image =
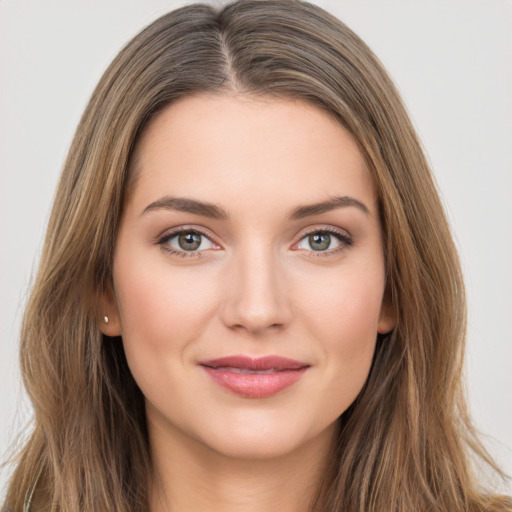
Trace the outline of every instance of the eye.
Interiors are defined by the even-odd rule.
[[[199,256],[201,251],[209,249],[218,248],[216,244],[212,242],[207,235],[196,229],[185,228],[181,228],[168,233],[161,238],[156,242],[165,250],[173,254],[185,257],[190,256]]]
[[[324,228],[311,231],[301,238],[296,247],[300,249],[322,253],[333,254],[353,244],[352,240],[350,236],[338,230]]]

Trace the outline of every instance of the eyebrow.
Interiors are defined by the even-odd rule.
[[[227,211],[218,205],[211,203],[183,197],[179,197],[165,196],[151,203],[142,211],[141,215],[151,211],[163,209],[190,213],[214,219],[223,220],[229,220],[230,216]],[[335,196],[328,200],[312,204],[299,206],[293,209],[289,216],[289,220],[299,220],[308,217],[328,212],[336,209],[348,207],[354,207],[366,214],[370,213],[368,207],[360,201],[352,197],[346,196]]]

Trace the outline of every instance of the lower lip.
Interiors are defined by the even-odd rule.
[[[301,379],[308,367],[296,369],[285,370],[262,374],[254,373],[237,373],[224,369],[217,369],[205,366],[202,366],[208,375],[219,385],[241,396],[251,398],[263,398],[271,396],[287,388],[296,382]]]

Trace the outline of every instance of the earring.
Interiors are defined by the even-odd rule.
[[[104,316],[104,320],[105,324],[108,324],[109,320],[108,316]]]

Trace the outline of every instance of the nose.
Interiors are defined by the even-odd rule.
[[[289,297],[290,291],[287,285],[287,278],[280,264],[278,255],[273,253],[271,247],[256,247],[252,246],[244,251],[234,255],[226,271],[227,276],[223,285],[223,301],[220,309],[220,313],[223,323],[231,329],[244,331],[260,335],[278,328],[283,328],[288,325],[292,316]]]

